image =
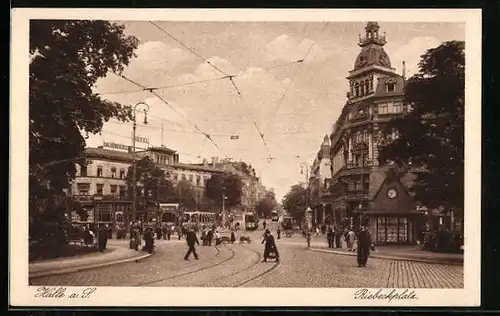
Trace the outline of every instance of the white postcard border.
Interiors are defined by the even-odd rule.
[[[10,187],[9,245],[10,271],[9,278],[10,294],[9,301],[12,306],[216,306],[478,306],[480,302],[481,230],[481,53],[481,10],[477,9],[325,9],[289,9],[285,10],[271,9],[64,9],[23,9],[12,9],[11,26],[11,62]],[[465,224],[464,289],[415,289],[418,300],[357,300],[353,298],[356,289],[320,288],[154,288],[100,287],[86,299],[73,299],[35,298],[38,287],[28,285],[28,126],[29,19],[87,19],[126,20],[223,21],[365,21],[370,20],[398,22],[465,22],[466,30],[465,164]],[[85,289],[81,287],[66,287],[68,293]]]

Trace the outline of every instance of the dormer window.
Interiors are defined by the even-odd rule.
[[[387,92],[393,92],[395,89],[395,83],[393,82],[387,82],[386,86],[387,90]]]

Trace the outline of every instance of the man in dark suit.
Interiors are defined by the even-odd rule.
[[[197,261],[199,259],[197,253],[196,254],[195,244],[199,245],[199,241],[196,234],[195,233],[193,228],[191,227],[187,233],[186,235],[186,239],[188,247],[188,250],[185,256],[184,255],[184,260],[189,260],[188,258],[192,252],[194,256]]]

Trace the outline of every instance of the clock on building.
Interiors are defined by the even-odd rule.
[[[387,191],[387,196],[391,199],[396,198],[398,193],[397,193],[396,189],[392,188]]]

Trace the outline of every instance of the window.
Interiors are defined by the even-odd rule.
[[[367,79],[365,82],[365,93],[368,94],[370,90],[369,80]]]
[[[378,107],[378,113],[381,114],[388,114],[388,104],[379,104]]]
[[[88,183],[78,183],[77,186],[78,194],[81,195],[88,195],[89,193],[90,184]]]
[[[193,182],[193,175],[189,175],[189,181],[192,182]]]
[[[403,105],[400,103],[394,103],[393,106],[393,112],[396,113],[402,113],[403,111]]]
[[[103,170],[102,166],[98,166],[97,169],[97,177],[103,177]]]
[[[119,185],[120,191],[119,193],[121,197],[125,197],[127,195],[127,191],[126,186],[121,185],[120,187]]]
[[[80,168],[80,176],[85,177],[87,176],[87,167],[88,169],[87,165],[81,165]]]
[[[201,178],[202,177],[198,176],[196,178],[196,185],[199,186],[201,185]]]
[[[393,92],[395,89],[395,84],[392,82],[388,82],[387,85],[387,92]]]
[[[125,177],[125,169],[120,169],[120,179],[124,179]]]
[[[355,182],[355,190],[357,191],[361,191],[362,189],[362,184],[361,179],[357,179]]]
[[[357,83],[355,83],[355,96],[359,96],[360,92],[359,88],[359,84]]]
[[[365,82],[363,81],[361,81],[360,86],[360,94],[363,95],[365,94]]]
[[[99,195],[103,195],[103,186],[105,185],[101,184],[96,184],[96,194]]]
[[[112,215],[111,208],[111,204],[103,203],[99,203],[97,207],[99,221],[102,222],[112,222]]]
[[[111,185],[110,188],[111,195],[116,195],[117,191],[117,185]]]
[[[116,169],[117,168],[113,167],[111,169],[111,178],[116,178]]]

